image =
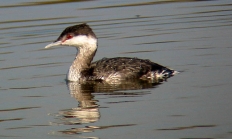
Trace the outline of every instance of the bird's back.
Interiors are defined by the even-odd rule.
[[[119,80],[138,79],[144,79],[155,78],[160,75],[168,77],[172,76],[172,75],[174,71],[167,68],[156,63],[152,62],[149,60],[134,58],[121,57],[118,57],[114,58],[104,58],[98,61],[91,63],[92,74],[95,79],[108,80]]]

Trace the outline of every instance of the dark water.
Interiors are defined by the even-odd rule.
[[[151,139],[155,138],[164,139],[232,139],[232,96],[231,92],[232,80],[231,68],[232,64],[232,41],[231,37],[232,31],[232,0],[212,1],[189,0],[183,1],[146,1],[142,2],[137,0],[117,1],[41,1],[17,0],[7,1],[0,1],[0,96],[0,138],[20,138],[24,139],[39,138],[76,138],[103,139],[116,138]],[[76,53],[75,48],[64,48],[44,50],[44,46],[55,40],[65,27],[83,22],[87,22],[93,29],[99,38],[99,48],[94,60],[105,57],[128,56],[148,59],[183,72],[160,84],[132,83],[127,83],[119,85],[106,85],[98,84],[90,85],[66,84],[64,80],[67,71]]]

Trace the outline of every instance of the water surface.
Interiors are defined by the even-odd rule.
[[[0,2],[0,31],[0,79],[0,138],[21,138],[25,139],[38,138],[99,138],[103,139],[114,138],[137,138],[190,139],[203,139],[232,138],[232,102],[231,87],[232,83],[231,66],[232,41],[231,37],[232,31],[232,2],[228,0],[216,1],[191,0],[181,1],[155,1],[147,0],[142,2],[137,0],[115,1],[45,1],[14,0]],[[76,53],[75,48],[61,48],[45,50],[44,46],[56,39],[64,28],[65,27],[85,22],[92,27],[99,39],[99,48],[94,60],[100,59],[104,57],[114,57],[121,56],[145,58],[180,71],[181,73],[159,84],[143,83],[127,83],[115,85],[94,84],[90,85],[66,84],[65,79],[66,73]]]

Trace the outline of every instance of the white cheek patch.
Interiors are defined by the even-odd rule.
[[[86,36],[87,35],[80,35],[78,36],[71,38],[73,39],[66,40],[66,41],[62,43],[62,45],[66,45],[80,47],[86,45],[93,46],[91,45],[96,45],[97,41],[95,38]]]

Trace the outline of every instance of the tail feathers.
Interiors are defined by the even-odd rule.
[[[176,74],[180,73],[179,72],[171,69],[165,68],[161,70],[154,72],[156,73],[156,77],[159,78],[168,78],[175,75]]]

